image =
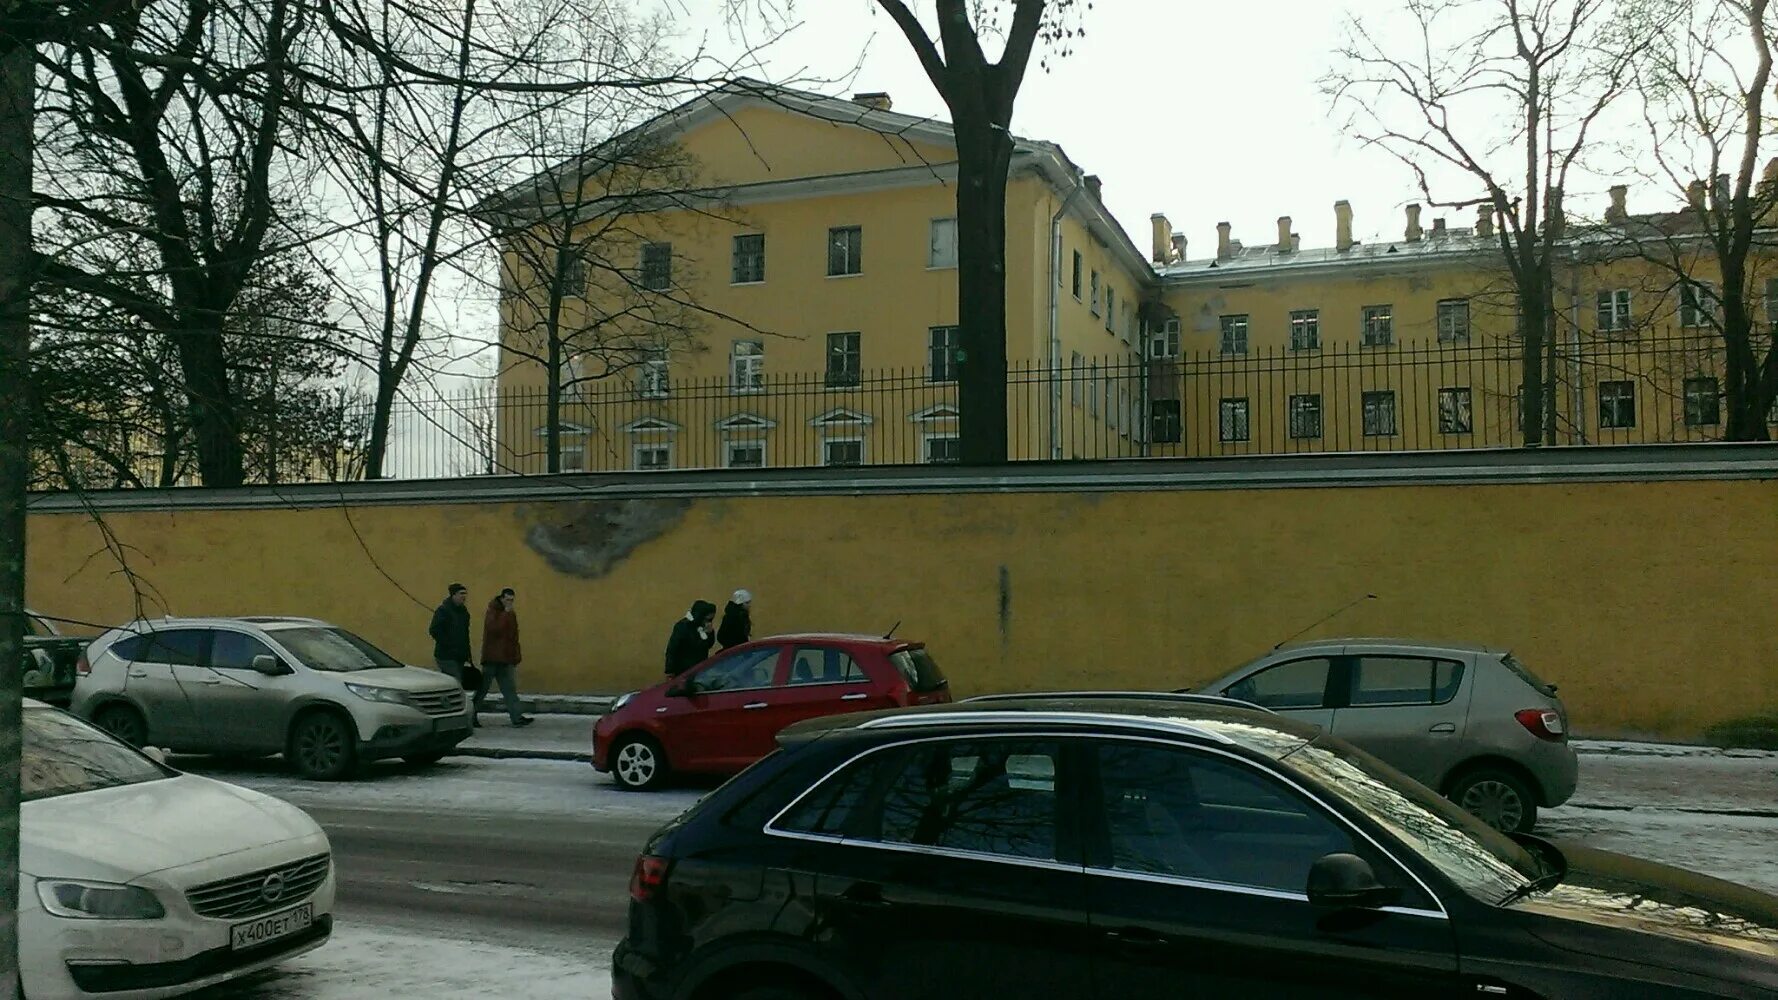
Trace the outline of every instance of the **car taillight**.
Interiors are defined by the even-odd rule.
[[[1552,742],[1561,742],[1566,739],[1565,728],[1559,712],[1537,709],[1527,709],[1516,712],[1516,718],[1527,730],[1540,739]]]
[[[638,902],[650,902],[666,885],[669,863],[666,859],[647,855],[638,856],[633,872],[629,890],[631,898]]]
[[[77,676],[89,676],[91,673],[91,665],[87,655],[83,652],[79,657],[75,666],[75,672]]]

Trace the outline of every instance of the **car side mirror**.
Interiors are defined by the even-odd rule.
[[[687,687],[682,684],[674,684],[667,689],[665,693],[668,697],[685,697],[689,693]]]
[[[1371,865],[1361,857],[1347,853],[1332,853],[1321,858],[1310,868],[1306,893],[1312,906],[1336,909],[1376,909],[1390,905],[1401,899],[1401,888],[1381,884]]]
[[[294,672],[277,657],[269,654],[261,654],[254,657],[251,663],[251,668],[262,674],[270,676],[280,676],[289,674]]]

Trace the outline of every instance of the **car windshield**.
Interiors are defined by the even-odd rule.
[[[28,708],[24,711],[21,768],[21,799],[27,802],[70,794],[164,779],[176,774],[101,731],[63,712],[45,708]]]
[[[1547,695],[1553,694],[1554,689],[1534,673],[1510,652],[1501,656],[1502,664],[1529,684],[1536,690]]]
[[[911,690],[922,693],[943,689],[948,683],[935,661],[924,648],[907,648],[896,652],[890,657],[893,663],[906,680]]]
[[[1375,821],[1471,896],[1489,903],[1499,903],[1542,873],[1539,860],[1510,838],[1364,751],[1345,744],[1315,741],[1284,757],[1283,763],[1319,787],[1337,795]]]
[[[272,631],[271,635],[302,663],[313,670],[331,672],[350,672],[374,669],[402,667],[401,663],[365,640],[344,629],[332,627],[302,627]]]

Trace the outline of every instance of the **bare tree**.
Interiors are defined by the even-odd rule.
[[[1648,165],[1644,174],[1687,200],[1685,209],[1669,214],[1633,217],[1617,202],[1605,220],[1615,250],[1653,265],[1667,291],[1677,290],[1683,326],[1716,331],[1725,352],[1726,437],[1730,440],[1768,440],[1768,418],[1778,394],[1778,339],[1773,336],[1773,302],[1762,286],[1774,273],[1762,266],[1774,245],[1772,215],[1778,204],[1778,178],[1769,166],[1763,181],[1757,175],[1766,128],[1765,109],[1774,66],[1770,0],[1728,0],[1706,5],[1666,0],[1639,15],[1652,20],[1653,45],[1638,65],[1637,78],[1649,146],[1634,162]]]
[[[1365,143],[1385,150],[1412,170],[1425,201],[1436,207],[1486,206],[1499,221],[1495,236],[1516,297],[1522,337],[1522,433],[1527,447],[1554,440],[1556,415],[1549,381],[1556,342],[1555,271],[1567,237],[1563,200],[1572,173],[1592,139],[1593,127],[1627,89],[1636,60],[1650,45],[1645,23],[1620,17],[1627,0],[1406,0],[1403,11],[1414,32],[1378,29],[1375,16],[1351,17],[1337,66],[1323,82],[1336,107],[1352,111],[1354,133]]]

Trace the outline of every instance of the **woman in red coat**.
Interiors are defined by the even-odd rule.
[[[482,676],[474,701],[474,713],[480,715],[492,682],[498,681],[511,723],[514,727],[530,725],[534,720],[522,713],[516,689],[516,668],[521,661],[518,620],[514,609],[517,594],[510,588],[505,588],[490,602],[485,613],[483,639],[481,648]]]

